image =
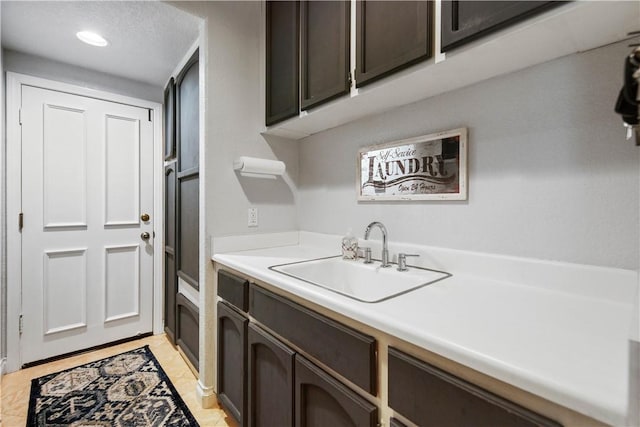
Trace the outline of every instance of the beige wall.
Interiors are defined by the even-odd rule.
[[[3,371],[4,359],[6,356],[6,335],[5,331],[6,323],[6,285],[7,281],[6,270],[6,192],[5,187],[6,183],[5,176],[5,155],[6,151],[5,118],[5,104],[6,100],[5,93],[5,84],[6,80],[5,76],[3,56],[3,52],[0,51],[0,145],[0,181],[0,263],[0,376]],[[1,33],[1,9],[0,7],[0,35]],[[1,35],[0,37],[0,46],[1,44]]]
[[[370,221],[380,220],[388,227],[390,240],[474,251],[631,269],[637,269],[639,256],[639,149],[626,140],[621,118],[612,111],[622,83],[623,59],[629,50],[627,41],[565,57],[502,76],[313,135],[301,141],[298,216],[301,230],[342,235],[350,227],[359,238]],[[451,129],[469,127],[469,198],[463,202],[357,203],[355,187],[356,156],[359,147]]]
[[[213,251],[210,246],[211,236],[218,236],[298,230],[295,199],[299,148],[297,144],[274,137],[266,138],[260,135],[264,128],[264,96],[261,88],[264,74],[262,65],[263,45],[263,3],[258,1],[234,2],[173,2],[174,6],[200,17],[204,20],[200,49],[204,54],[204,75],[201,79],[205,89],[200,93],[204,97],[202,130],[204,134],[201,149],[201,214],[200,345],[200,393],[210,393],[215,380],[215,329],[212,323],[215,304],[214,275],[210,257]],[[285,161],[287,169],[286,175],[276,180],[255,179],[241,177],[232,169],[233,160],[240,155]],[[247,209],[251,206],[259,209],[259,228],[247,228]],[[209,403],[206,396],[202,403]]]
[[[21,52],[3,49],[4,61],[4,70],[54,80],[79,86],[161,103],[163,102],[163,88],[146,83],[132,80],[84,68]]]

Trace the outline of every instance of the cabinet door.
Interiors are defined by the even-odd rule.
[[[299,114],[299,3],[295,1],[266,1],[266,125],[269,126]]]
[[[199,371],[199,308],[181,294],[179,292],[176,296],[176,343],[184,353],[195,369]]]
[[[175,192],[176,182],[175,163],[165,166],[165,245],[164,250],[165,260],[164,283],[164,315],[165,331],[170,341],[175,344],[176,316],[176,297],[178,290],[175,259],[175,213],[176,205]]]
[[[401,69],[427,59],[431,56],[432,46],[432,1],[370,1],[362,0],[356,2],[356,56],[357,60],[356,73],[356,86],[361,87]]]
[[[350,86],[349,76],[350,50],[350,3],[346,1],[302,1],[301,6],[301,39],[302,71],[301,75],[302,91],[302,111],[311,108],[349,92]]]
[[[177,221],[177,252],[176,260],[178,276],[188,284],[198,289],[199,271],[199,125],[199,70],[198,51],[196,51],[177,78],[176,85],[177,120],[177,187],[176,191]]]
[[[175,107],[175,82],[173,78],[171,78],[168,83],[165,89],[164,94],[164,133],[165,145],[164,156],[165,160],[169,160],[175,156],[175,126],[176,122]]]
[[[219,302],[217,306],[218,334],[217,363],[217,389],[219,401],[229,412],[242,427],[246,425],[246,411],[247,398],[246,377],[247,331],[248,319],[223,302]]]
[[[542,427],[559,427],[557,423],[502,398],[393,348],[389,348],[388,371],[388,403],[390,407],[415,423],[423,427],[460,426]]]
[[[363,427],[368,426],[372,427],[377,426],[378,411],[376,406],[369,402],[299,355],[295,355],[295,427],[350,427],[354,426]]]
[[[249,366],[248,399],[249,403],[248,422],[249,427],[291,427],[293,423],[293,393],[294,351],[255,325],[250,324],[248,334]]]
[[[442,51],[447,51],[467,43],[485,35],[518,22],[534,14],[565,2],[550,1],[460,1],[442,0],[441,27]]]

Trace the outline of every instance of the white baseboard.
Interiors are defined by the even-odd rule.
[[[196,388],[196,392],[197,400],[201,403],[202,408],[206,409],[211,408],[217,405],[217,398],[213,387],[207,387],[203,386],[199,380]]]

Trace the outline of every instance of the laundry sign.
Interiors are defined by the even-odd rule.
[[[358,199],[363,201],[440,200],[467,200],[467,128],[453,130],[361,148],[358,155]]]

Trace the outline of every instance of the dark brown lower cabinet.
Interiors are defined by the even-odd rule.
[[[164,293],[164,330],[171,343],[175,344],[176,316],[176,301],[178,292],[177,279],[175,267],[175,256],[173,250],[170,248],[165,247],[165,270]]]
[[[218,336],[217,363],[218,368],[217,383],[218,398],[223,407],[236,419],[240,426],[246,426],[247,400],[246,374],[247,334],[248,319],[223,302],[218,302],[217,306]]]
[[[253,427],[293,427],[293,397],[294,351],[278,340],[257,326],[250,324],[248,331],[249,371],[248,380],[248,426]]]
[[[176,293],[176,343],[187,357],[195,369],[199,369],[199,308],[180,293]]]
[[[248,311],[249,287],[249,281],[243,278],[223,270],[218,270],[218,290],[217,292],[220,297],[232,306],[245,313]]]
[[[475,426],[526,427],[542,426],[547,427],[558,427],[560,424],[515,404],[400,351],[390,347],[388,363],[388,401],[391,408],[413,422],[423,427]]]
[[[377,358],[376,354],[377,344],[374,338],[278,295],[254,284],[250,284],[250,315],[261,324],[299,349],[344,377],[374,396],[377,394],[377,372],[376,368]]]
[[[297,353],[295,359],[295,427],[324,427],[328,426],[337,427],[368,426],[373,427],[377,426],[378,411],[377,407],[354,392]]]

